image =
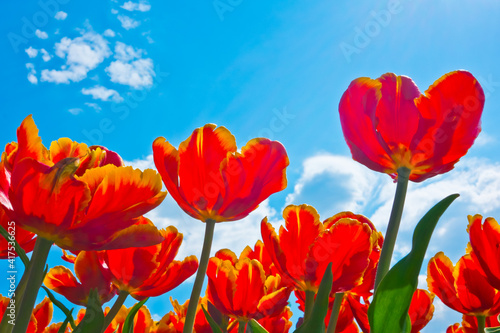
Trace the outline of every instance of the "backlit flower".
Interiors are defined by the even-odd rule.
[[[353,80],[342,97],[339,106],[340,118],[344,136],[354,159],[375,171],[386,173],[395,178],[400,167],[405,167],[411,170],[409,179],[416,182],[450,171],[462,156],[464,156],[480,132],[480,119],[485,99],[483,90],[475,78],[467,71],[454,71],[442,76],[422,94],[412,80],[408,77],[387,73],[376,79],[364,77]]]
[[[23,249],[27,253],[31,252],[33,249],[36,241],[35,234],[31,232],[25,230],[16,225],[15,222],[10,220],[4,210],[0,204],[0,224],[18,243]],[[0,259],[14,258],[14,256],[18,256],[17,252],[13,248],[13,243],[9,244],[4,237],[0,236]]]
[[[417,333],[425,327],[433,317],[434,309],[433,300],[435,295],[432,294],[425,290],[421,289],[417,289],[413,295],[408,313],[410,317],[412,327],[411,329],[411,333]]]
[[[183,210],[192,217],[204,221],[211,219],[217,222],[238,220],[246,216],[252,211],[264,200],[272,194],[282,190],[286,187],[286,178],[285,169],[289,163],[285,148],[278,142],[260,138],[252,139],[238,153],[234,136],[225,127],[217,127],[211,123],[195,130],[189,138],[180,144],[178,151],[162,137],[157,138],[153,144],[154,161],[168,191]]]
[[[174,309],[161,318],[152,331],[152,333],[182,333],[184,328],[185,319],[189,302],[188,299],[184,304],[180,304],[177,300],[173,300],[171,296],[170,301]],[[206,295],[205,297],[199,299],[194,325],[194,332],[199,333],[212,333],[212,329],[207,321],[201,306],[203,306],[209,312]]]
[[[304,205],[297,206],[289,205],[283,212],[286,226],[280,226],[279,236],[265,218],[260,225],[264,244],[278,271],[283,278],[300,290],[317,292],[321,280],[328,264],[332,263],[333,278],[332,293],[348,291],[362,284],[365,271],[369,268],[371,260],[370,256],[377,243],[379,235],[373,228],[362,219],[357,219],[355,215],[338,219],[333,223],[321,223],[317,212],[312,206]]]
[[[500,312],[500,292],[492,287],[487,281],[483,274],[479,265],[470,254],[461,257],[455,267],[450,259],[440,252],[430,259],[428,266],[427,283],[430,291],[438,296],[445,305],[463,314],[479,316],[490,316]]]
[[[210,258],[207,271],[208,281],[207,293],[208,299],[216,308],[224,314],[239,320],[247,321],[253,319],[257,320],[267,316],[271,316],[279,314],[287,304],[288,298],[290,294],[290,289],[281,283],[281,277],[278,275],[270,275],[266,276],[263,266],[259,261],[245,257],[241,257],[237,259],[235,254],[229,250],[225,249],[217,252],[215,257]]]
[[[52,332],[48,327],[52,319],[53,309],[53,305],[49,298],[46,297],[33,309],[29,324],[26,333],[45,333]],[[7,310],[9,320],[15,320],[16,316],[15,309],[15,302],[11,302],[9,298],[5,297],[0,294],[0,318],[2,318]]]
[[[133,297],[138,300],[142,300],[147,297],[159,296],[176,287],[197,271],[198,266],[198,262],[195,256],[186,257],[183,261],[178,261],[174,260],[182,241],[183,236],[179,233],[175,227],[171,226],[167,228],[160,230],[163,240],[160,244],[144,247],[133,247],[122,249],[101,251],[99,254],[101,260],[108,269],[106,272],[113,283],[121,291],[126,291]]]
[[[44,284],[50,289],[62,295],[71,302],[78,305],[87,306],[89,294],[92,289],[97,289],[101,304],[105,303],[112,299],[116,294],[116,288],[112,285],[110,280],[105,275],[106,268],[102,266],[96,252],[82,251],[78,255],[74,264],[74,269],[76,274],[76,278],[69,269],[63,266],[57,266],[49,270],[44,279]]]

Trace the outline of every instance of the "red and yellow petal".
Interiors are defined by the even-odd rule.
[[[15,238],[18,243],[23,249],[27,254],[33,250],[36,240],[36,234],[25,230],[15,224],[11,220],[7,215],[3,207],[0,204],[0,225],[8,232],[15,232]],[[13,246],[9,246],[8,242],[4,237],[0,237],[0,259],[4,259],[11,258],[14,256],[18,256],[17,252],[13,250],[8,251]]]
[[[256,260],[252,260],[244,258],[235,265],[235,267],[238,272],[235,283],[235,287],[236,287],[232,304],[232,308],[233,312],[243,317],[251,318],[257,311],[257,307],[261,299],[264,295],[264,287],[266,278],[261,263]]]
[[[87,302],[88,295],[80,283],[78,282],[69,269],[63,266],[57,266],[50,269],[46,275],[44,281],[45,286],[50,289],[62,295],[66,298],[71,302],[79,305],[86,306]]]
[[[11,145],[11,151],[8,157],[7,161],[12,163],[7,165],[8,169],[12,170],[15,164],[17,164],[25,158],[31,158],[46,165],[51,166],[53,165],[49,158],[49,151],[43,146],[42,141],[38,134],[39,132],[35,124],[31,115],[28,115],[23,121],[17,131],[17,149],[14,149],[16,145]]]
[[[223,193],[223,199],[221,202],[222,206],[216,205],[214,208],[222,218],[223,221],[237,220],[246,216],[257,207],[264,200],[272,194],[280,191],[286,188],[287,183],[286,174],[286,167],[290,164],[285,149],[281,143],[267,139],[259,138],[250,140],[241,150],[241,153],[228,154],[226,159],[223,160],[220,168],[224,182]]]
[[[433,300],[435,295],[432,294],[425,290],[421,289],[417,289],[413,295],[409,310],[409,314],[412,326],[411,333],[417,333],[424,328],[433,317],[434,309]]]
[[[497,289],[500,288],[500,252],[497,251],[500,244],[500,225],[492,218],[487,218],[482,226],[482,216],[478,214],[473,216],[468,216],[469,222],[468,229],[470,237],[470,243],[473,250],[473,254],[477,259],[488,279],[488,282]]]
[[[49,298],[45,297],[35,308],[33,311],[33,315],[35,316],[37,325],[36,333],[44,333],[46,328],[50,323],[52,319],[53,309],[53,305]]]
[[[374,242],[372,229],[367,225],[351,219],[342,219],[320,235],[311,246],[305,265],[308,269],[305,273],[305,280],[308,281],[310,290],[317,291],[318,286],[329,263],[332,262],[333,279],[332,292],[345,292],[361,284],[363,276],[370,262],[369,260]]]
[[[455,279],[454,275],[455,267],[451,261],[443,252],[439,252],[434,257],[429,260],[427,272],[427,283],[429,291],[438,296],[444,304],[453,309],[464,314],[468,314],[468,310],[462,304],[457,295],[457,291],[455,285]]]

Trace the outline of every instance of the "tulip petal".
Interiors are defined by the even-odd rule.
[[[71,302],[79,305],[86,306],[88,296],[85,291],[81,284],[78,282],[69,269],[63,266],[57,266],[50,269],[45,277],[44,282],[45,286],[50,289],[64,296]]]

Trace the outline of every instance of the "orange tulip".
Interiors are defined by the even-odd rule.
[[[186,257],[182,262],[173,260],[177,253],[182,241],[183,235],[179,233],[175,227],[171,226],[160,231],[164,241],[156,245],[145,247],[133,247],[122,249],[104,251],[99,253],[100,259],[108,269],[106,272],[113,283],[120,291],[124,291],[128,293],[137,300],[142,300],[148,297],[159,296],[176,287],[196,272],[198,266],[198,262],[195,256]]]
[[[63,266],[58,266],[51,268],[45,277],[44,282],[46,287],[64,296],[71,302],[78,305],[87,306],[89,294],[92,289],[97,289],[99,295],[99,299],[102,305],[110,300],[117,294],[117,289],[111,283],[110,279],[106,277],[105,273],[107,269],[101,264],[96,252],[81,251],[78,255],[74,264],[74,268],[77,278],[75,278],[70,270]]]
[[[52,318],[53,310],[53,305],[49,298],[45,297],[33,310],[28,328],[26,333],[46,333],[49,325]],[[15,315],[15,310],[13,313],[9,307],[9,306],[13,306],[9,298],[0,295],[0,317],[1,319],[6,311]],[[12,319],[11,317],[7,317],[7,319]]]
[[[189,302],[189,299],[182,305],[171,297],[170,301],[173,306],[174,310],[166,314],[156,325],[151,333],[182,333],[184,328],[185,319]],[[194,331],[197,333],[212,333],[212,329],[207,321],[201,306],[203,306],[208,312],[207,296],[199,299],[194,325]]]
[[[134,226],[140,216],[159,205],[166,195],[161,189],[161,177],[152,170],[141,171],[126,167],[118,167],[112,164],[86,169],[81,177],[75,176],[82,164],[77,162],[90,156],[97,161],[96,153],[100,156],[98,160],[102,161],[107,155],[99,147],[92,151],[83,148],[82,144],[73,143],[68,139],[61,139],[52,145],[50,152],[42,145],[34,122],[28,116],[18,130],[18,143],[8,144],[0,166],[0,202],[8,216],[19,227],[36,234],[56,244],[62,248],[72,250],[96,250],[122,248],[132,245],[143,246],[156,244],[163,239],[154,225]],[[88,166],[102,165],[91,162]],[[113,157],[110,161],[115,161],[119,157]]]
[[[438,296],[444,304],[453,309],[467,315],[482,316],[490,316],[500,312],[500,292],[492,287],[487,281],[477,261],[469,254],[461,257],[455,267],[450,259],[440,252],[429,261],[428,267],[427,282],[430,291]]]
[[[500,289],[500,254],[498,251],[500,244],[500,226],[496,220],[490,217],[485,219],[484,224],[481,223],[482,219],[481,215],[478,214],[473,216],[468,215],[469,223],[468,230],[470,237],[470,244],[473,250],[472,254],[480,265],[486,276],[489,283],[496,289]]]
[[[154,322],[148,309],[146,306],[142,306],[134,317],[133,328],[133,333],[153,333]],[[123,326],[128,315],[132,307],[128,308],[122,305],[118,312],[110,324],[106,328],[103,333],[123,333]],[[83,319],[86,313],[86,309],[81,309],[78,313],[75,319],[75,324],[78,325]],[[105,317],[110,312],[110,308],[106,307],[104,311]]]
[[[208,299],[219,311],[233,318],[243,321],[248,321],[252,319],[260,319],[266,316],[271,316],[279,314],[287,304],[288,298],[291,292],[289,288],[282,285],[280,276],[271,275],[266,276],[264,269],[259,261],[245,257],[236,258],[236,255],[231,251],[227,249],[218,251],[214,257],[210,258],[207,271],[208,281],[207,293]]]
[[[269,333],[288,333],[293,324],[290,320],[292,313],[289,307],[285,307],[282,312],[274,316],[264,317],[256,321]],[[240,322],[235,321],[233,325],[229,325],[230,327],[228,331],[230,333],[238,333]],[[247,324],[244,332],[250,332],[249,326]],[[194,332],[199,333],[196,328]]]
[[[378,240],[378,233],[369,225],[353,216],[339,219],[334,223],[321,223],[317,212],[312,206],[304,205],[297,206],[291,205],[284,209],[285,227],[280,227],[279,237],[271,225],[265,218],[262,222],[261,230],[264,243],[279,273],[299,290],[317,292],[321,280],[328,264],[332,261],[333,280],[332,293],[348,291],[362,284],[364,274],[371,262],[370,255]]]
[[[386,173],[395,178],[400,167],[405,167],[411,170],[409,179],[416,182],[450,171],[462,156],[464,156],[480,132],[480,121],[485,99],[483,90],[475,78],[467,71],[455,71],[444,75],[426,90],[422,95],[414,82],[408,77],[388,73],[375,80],[364,77],[353,80],[341,99],[339,109],[342,128],[347,143],[355,160],[375,171]]]
[[[178,150],[162,137],[157,138],[153,144],[153,151],[155,164],[167,189],[178,204],[185,212],[194,218],[203,221],[210,219],[218,222],[238,220],[246,216],[252,211],[264,200],[272,194],[282,190],[286,187],[286,176],[285,169],[289,163],[285,148],[278,142],[260,138],[251,140],[238,153],[234,136],[225,128],[210,124],[203,127],[196,129],[188,139],[181,143]]]

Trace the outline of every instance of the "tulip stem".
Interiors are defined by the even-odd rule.
[[[314,305],[315,293],[314,291],[306,290],[305,293],[305,300],[304,319],[304,323],[308,320],[312,313],[313,307]]]
[[[127,291],[121,290],[116,301],[115,302],[107,315],[105,316],[103,328],[103,332],[106,330],[121,308],[129,294]]]
[[[485,331],[485,323],[486,317],[484,316],[476,316],[478,324],[478,333],[484,333]]]
[[[38,292],[43,281],[45,265],[53,242],[42,237],[38,236],[34,248],[29,267],[25,273],[28,277],[26,281],[26,285],[25,292],[19,306],[15,326],[12,332],[15,333],[25,333],[27,330]]]
[[[201,291],[203,285],[206,272],[210,255],[216,221],[208,218],[205,222],[206,223],[206,227],[203,246],[198,269],[195,280],[190,299],[188,307],[184,326],[183,333],[192,333],[193,329],[196,312]]]
[[[247,324],[246,322],[241,320],[242,321],[239,321],[238,333],[245,333],[246,324]]]
[[[408,185],[409,177],[411,170],[405,167],[400,167],[397,171],[397,187],[390,217],[382,248],[375,281],[375,291],[383,278],[389,270],[392,257],[398,232],[401,220]]]
[[[326,333],[334,333],[336,328],[340,310],[342,302],[344,295],[345,294],[341,292],[335,294],[335,297],[331,313],[331,316],[329,322],[328,328]]]

